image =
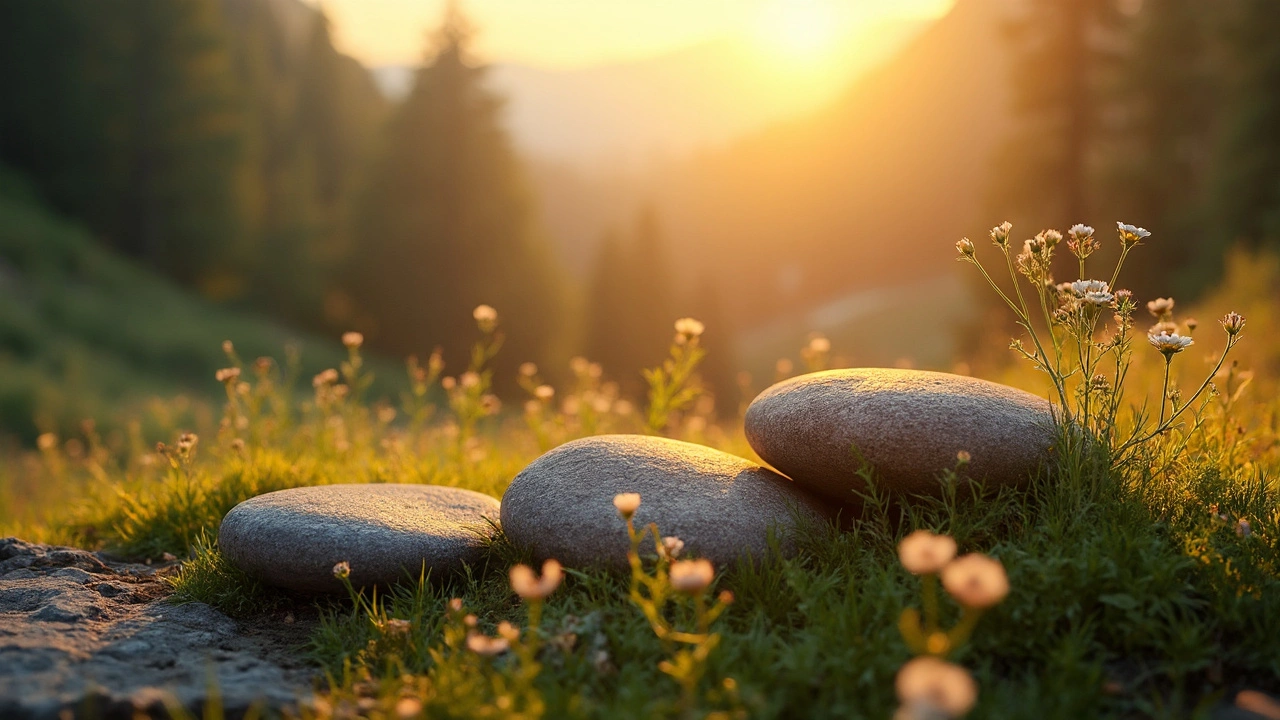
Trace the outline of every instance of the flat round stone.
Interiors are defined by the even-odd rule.
[[[943,470],[957,467],[958,452],[967,452],[971,460],[961,470],[965,477],[992,485],[1015,485],[1026,482],[1041,466],[1056,438],[1048,401],[1021,390],[975,378],[928,371],[871,368],[826,371],[792,378],[768,388],[749,405],[745,418],[745,433],[750,444],[764,461],[808,489],[845,502],[855,502],[854,489],[866,489],[859,471],[873,470],[880,487],[896,493],[933,493],[939,489],[938,479]]]
[[[234,565],[274,586],[309,592],[342,592],[342,586],[332,573],[334,565],[345,560],[350,566],[354,586],[382,585],[417,577],[425,569],[435,578],[482,559],[485,539],[494,532],[489,520],[499,517],[499,501],[489,496],[460,488],[411,484],[345,484],[294,488],[268,493],[240,503],[225,516],[219,530],[219,549]]]
[[[554,558],[568,566],[625,569],[629,543],[625,525],[612,502],[619,493],[640,493],[642,500],[634,519],[637,530],[654,521],[662,535],[679,537],[685,544],[686,553],[710,559],[718,565],[729,564],[744,555],[758,559],[766,553],[770,530],[776,531],[785,551],[791,549],[787,531],[798,517],[825,519],[820,504],[785,477],[744,459],[711,448],[664,438],[633,435],[603,435],[571,441],[543,455],[517,475],[503,497],[501,516],[504,534],[515,544],[531,549],[540,559]],[[645,545],[652,553],[652,539]]]

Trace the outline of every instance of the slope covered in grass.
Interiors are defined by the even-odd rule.
[[[215,370],[229,363],[221,342],[231,338],[239,355],[249,361],[263,354],[284,361],[286,345],[296,348],[306,372],[336,366],[342,355],[340,344],[309,338],[259,318],[214,306],[99,246],[80,226],[57,216],[25,187],[20,178],[9,174],[0,176],[0,369],[0,435],[16,436],[29,444],[39,432],[72,433],[84,418],[94,418],[103,430],[123,428],[123,419],[145,420],[148,397],[189,395],[193,403],[169,407],[169,411],[196,413],[202,401],[216,399],[222,388],[212,379]]]

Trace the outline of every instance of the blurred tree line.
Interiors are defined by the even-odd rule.
[[[257,310],[301,328],[332,333],[358,328],[375,349],[394,355],[425,354],[442,347],[450,368],[464,366],[476,332],[471,309],[482,303],[497,307],[507,346],[500,358],[503,365],[565,357],[575,344],[631,389],[638,390],[640,368],[661,361],[677,314],[702,313],[710,325],[712,383],[726,393],[732,385],[729,331],[715,321],[719,306],[704,293],[677,304],[654,212],[643,213],[634,242],[625,249],[607,242],[590,289],[569,288],[542,233],[522,164],[503,126],[503,99],[485,88],[485,71],[467,54],[474,30],[454,5],[430,36],[410,94],[394,107],[381,95],[366,68],[335,50],[324,13],[295,0],[0,0],[0,164],[23,174],[58,211],[84,223],[104,244],[216,302]],[[578,329],[566,309],[586,303],[585,338],[568,336]]]
[[[1141,225],[1154,232],[1147,251],[1126,270],[1127,285],[1146,298],[1174,293],[1196,296],[1220,278],[1225,256],[1233,245],[1280,247],[1280,7],[1272,0],[1028,0],[1006,30],[1014,52],[1012,85],[1017,125],[1002,151],[991,192],[992,217],[1008,215],[1027,237],[1046,226],[1064,230],[1077,222],[1095,225],[1109,237],[1116,219]]]

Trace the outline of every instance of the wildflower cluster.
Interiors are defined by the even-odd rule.
[[[1136,303],[1130,291],[1115,288],[1128,253],[1151,235],[1146,229],[1117,222],[1120,253],[1108,280],[1087,279],[1086,260],[1102,246],[1091,226],[1077,224],[1068,231],[1065,246],[1076,262],[1079,280],[1057,283],[1053,276],[1055,253],[1065,238],[1057,230],[1046,230],[1025,241],[1016,255],[1010,246],[1011,225],[1007,222],[990,230],[990,239],[1004,257],[1012,294],[995,281],[978,257],[974,243],[966,238],[957,243],[959,260],[973,264],[1014,314],[1030,342],[1030,348],[1017,338],[1010,347],[1050,377],[1055,418],[1070,436],[1095,442],[1110,453],[1111,462],[1118,463],[1139,447],[1171,430],[1182,415],[1206,391],[1244,328],[1244,319],[1232,312],[1221,321],[1228,338],[1217,363],[1186,403],[1170,387],[1170,366],[1174,357],[1192,345],[1195,320],[1188,321],[1185,335],[1173,320],[1173,299],[1163,297],[1146,304],[1156,323],[1147,330],[1147,342],[1164,356],[1165,368],[1159,416],[1154,425],[1138,421],[1126,432],[1121,431],[1118,420],[1132,356]],[[1029,302],[1022,288],[1029,283],[1034,298]],[[1108,314],[1115,323],[1110,331],[1104,330]]]
[[[614,506],[626,524],[630,545],[627,557],[631,569],[630,598],[644,615],[654,633],[672,658],[659,663],[659,669],[674,679],[681,687],[681,698],[675,714],[690,717],[696,712],[699,698],[699,686],[706,673],[708,658],[720,642],[720,634],[711,632],[711,626],[733,601],[733,594],[727,591],[720,592],[713,603],[708,604],[707,593],[715,578],[715,568],[707,559],[681,559],[685,544],[677,537],[660,535],[657,525],[652,522],[637,532],[633,519],[641,504],[641,496],[635,492],[615,495]],[[668,604],[692,603],[693,629],[681,630],[669,619]],[[718,690],[708,693],[707,700],[738,707],[736,683],[732,678],[724,678]],[[655,557],[652,574],[647,572],[639,551],[647,536],[651,536]],[[718,716],[729,717],[739,713],[723,712]]]
[[[977,686],[969,672],[960,666],[947,662],[946,658],[969,638],[983,612],[1002,601],[1009,592],[1008,578],[1000,561],[975,553],[956,558],[957,544],[953,538],[917,529],[899,543],[899,559],[907,571],[923,579],[923,613],[911,607],[902,613],[898,626],[908,646],[917,656],[901,668],[896,679],[896,689],[901,705],[899,718],[958,717],[967,713],[977,701]],[[941,628],[937,587],[939,578],[944,589],[962,609],[961,620],[948,631]]]

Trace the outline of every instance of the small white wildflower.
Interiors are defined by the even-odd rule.
[[[1178,333],[1179,328],[1176,323],[1167,321],[1161,321],[1151,326],[1148,330],[1148,335],[1158,335],[1165,334],[1172,335]]]
[[[962,667],[931,656],[921,656],[908,661],[899,671],[895,680],[895,687],[900,701],[909,712],[907,717],[925,717],[941,715],[947,717],[959,717],[969,712],[977,701],[978,687],[969,672]]]
[[[473,313],[473,317],[476,322],[482,326],[495,324],[498,318],[496,310],[492,307],[486,304],[481,304],[474,309]]]
[[[972,241],[965,237],[956,242],[956,248],[961,254],[961,255],[966,257],[973,256],[975,252],[975,247]]]
[[[899,557],[902,564],[909,572],[916,575],[938,573],[956,556],[957,546],[955,540],[947,535],[936,535],[930,531],[921,529],[913,532],[904,538],[899,545]]]
[[[337,382],[339,378],[337,370],[330,368],[319,373],[313,377],[313,386],[318,388],[323,386],[332,384]]]
[[[629,519],[634,515],[641,503],[641,496],[637,493],[621,493],[614,496],[613,503],[619,514],[625,520]]]
[[[686,317],[677,320],[674,325],[676,333],[675,340],[677,344],[683,344],[701,336],[705,329],[704,324],[694,318]]]
[[[672,588],[679,592],[691,595],[695,595],[706,589],[714,579],[714,568],[708,560],[704,559],[678,561],[671,566],[669,573],[669,577]]]
[[[1114,302],[1116,296],[1111,293],[1107,292],[1088,292],[1083,295],[1082,300],[1086,303],[1098,307],[1102,307],[1107,306]]]
[[[1080,241],[1093,235],[1095,231],[1093,227],[1083,224],[1077,224],[1068,229],[1068,234],[1075,240]]]
[[[1002,601],[1009,591],[1008,579],[1003,566],[999,561],[978,553],[970,553],[948,564],[941,572],[942,585],[962,605],[973,608],[988,608]]]
[[[345,332],[342,337],[342,342],[345,347],[352,350],[357,349],[362,346],[364,339],[363,335],[358,332]]]
[[[498,322],[498,316],[496,310],[487,305],[479,305],[473,312],[473,316],[476,322],[477,327],[484,335],[490,335],[495,332]]]
[[[537,577],[532,569],[522,564],[514,566],[510,569],[509,577],[511,586],[515,593],[526,600],[540,600],[550,595],[559,585],[563,578],[563,573],[560,563],[553,559],[548,559],[543,565],[541,578]]]
[[[237,381],[241,373],[240,368],[234,367],[218,369],[215,374],[215,379],[219,382],[226,384],[233,383]]]
[[[830,340],[824,336],[819,335],[812,338],[809,342],[808,349],[811,353],[818,354],[824,354],[830,351],[831,347]]]
[[[1190,337],[1180,335],[1171,333],[1161,333],[1157,335],[1148,335],[1148,340],[1150,344],[1167,357],[1169,357],[1182,351],[1194,344],[1194,340]]]
[[[1122,246],[1127,249],[1139,244],[1142,240],[1150,236],[1150,232],[1143,228],[1121,222],[1117,222],[1117,226]]]
[[[478,387],[481,383],[481,378],[479,374],[473,371],[466,371],[459,378],[459,384],[464,388],[469,389]]]
[[[1108,283],[1098,280],[1085,280],[1081,279],[1070,283],[1071,292],[1078,297],[1083,297],[1087,294],[1092,292],[1101,293],[1109,293],[1110,289]]]
[[[549,385],[543,384],[534,389],[534,396],[540,400],[548,401],[555,395],[555,391],[553,387]]]
[[[1242,537],[1250,537],[1252,533],[1251,524],[1245,519],[1241,518],[1237,520],[1236,530],[1236,534]]]
[[[350,576],[351,570],[349,562],[345,561],[342,561],[335,564],[332,569],[333,575],[340,580],[348,578]]]
[[[1052,249],[1058,245],[1061,241],[1063,236],[1059,231],[1052,229],[1046,229],[1037,235],[1037,239],[1041,241],[1047,249]]]

